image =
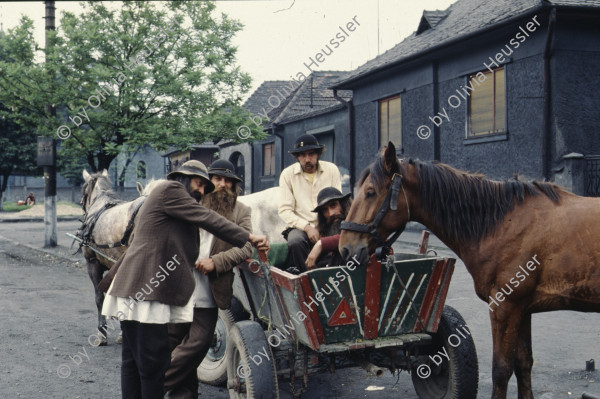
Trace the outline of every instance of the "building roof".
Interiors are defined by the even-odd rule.
[[[273,81],[264,81],[252,94],[245,102],[242,107],[247,111],[256,115],[260,115],[266,113],[272,121],[277,117],[299,86],[298,83],[292,80],[288,81],[275,80]]]
[[[329,87],[347,73],[343,71],[315,71],[303,81],[276,118],[274,119],[274,123],[286,123],[324,113],[342,107],[342,103],[335,98],[333,92]],[[344,100],[349,101],[352,97],[352,91],[348,90],[340,90],[337,95]]]
[[[333,90],[329,87],[348,72],[342,71],[315,71],[302,82],[294,81],[264,81],[242,106],[245,110],[259,116],[266,112],[271,121],[263,121],[265,129],[269,129],[273,124],[285,123],[325,113],[343,107],[342,103],[333,97]],[[339,90],[337,95],[348,102],[352,97],[352,92],[348,90]]]
[[[600,8],[600,0],[459,0],[443,11],[424,11],[417,30],[390,50],[371,60],[341,78],[333,87],[344,88],[351,88],[350,83],[372,73],[409,60],[428,52],[447,45],[453,42],[462,40],[472,35],[481,33],[492,29],[506,22],[522,15],[553,6],[566,7]]]

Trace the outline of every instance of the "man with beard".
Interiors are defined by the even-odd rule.
[[[350,207],[351,203],[350,194],[343,195],[339,190],[334,187],[327,187],[320,191],[318,195],[318,206],[312,211],[318,213],[318,228],[321,238],[314,246],[308,256],[306,262],[306,266],[308,270],[318,267],[343,264],[343,260],[338,250],[339,236],[341,229],[341,223],[345,218]]]
[[[283,233],[288,242],[288,249],[292,265],[288,270],[293,273],[299,273],[306,270],[305,262],[312,245],[319,240],[320,234],[317,228],[317,216],[311,211],[317,204],[317,195],[323,188],[332,186],[341,191],[341,180],[340,173],[336,165],[319,159],[325,149],[314,136],[309,134],[298,137],[293,149],[288,152],[296,158],[297,162],[289,166],[282,171],[279,183],[281,195],[281,202],[279,208],[279,215],[288,227]]]
[[[166,372],[170,362],[168,323],[190,323],[193,319],[194,313],[193,304],[191,300],[195,285],[192,270],[198,255],[198,229],[202,228],[238,247],[243,247],[248,240],[261,249],[268,249],[267,237],[254,235],[198,203],[196,199],[213,190],[206,167],[199,161],[192,160],[184,163],[179,169],[168,174],[167,180],[152,190],[137,215],[129,247],[109,271],[98,287],[104,290],[109,289],[104,301],[102,314],[108,317],[115,317],[120,320],[123,334],[121,376],[122,398],[162,399]]]
[[[218,308],[226,309],[230,308],[233,291],[233,268],[252,256],[252,247],[249,242],[242,248],[236,248],[201,228],[200,233],[200,252],[193,272],[196,284],[193,296],[194,308],[194,316],[191,324],[169,324],[169,335],[172,349],[170,366],[165,375],[165,391],[169,391],[168,399],[197,398],[199,385],[196,370],[210,348],[218,316]],[[242,181],[233,171],[234,167],[232,163],[226,160],[217,160],[210,165],[208,172],[211,182],[215,187],[214,191],[203,197],[202,204],[248,231],[252,231],[251,216],[251,209],[242,203],[237,203],[238,184]]]

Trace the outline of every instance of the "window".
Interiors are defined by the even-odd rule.
[[[138,163],[137,161],[136,173],[137,179],[146,179],[147,175],[146,170],[146,165],[145,161],[139,161]]]
[[[335,148],[334,145],[334,132],[326,132],[328,133],[314,134],[320,144],[325,146],[325,150],[322,154],[320,158],[321,160],[326,161],[333,163],[335,158],[334,153]]]
[[[489,71],[481,72],[469,76],[469,82],[468,86],[473,88],[470,94],[469,101],[469,137],[478,137],[491,134],[502,133],[506,131],[506,122],[505,115],[506,111],[505,74],[504,67]]]
[[[402,148],[401,133],[401,100],[400,96],[397,96],[379,101],[379,127],[380,147],[387,145],[389,141],[393,142],[397,148]]]
[[[275,144],[273,143],[263,144],[263,176],[275,175]]]

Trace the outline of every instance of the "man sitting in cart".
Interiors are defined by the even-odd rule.
[[[316,242],[309,254],[306,261],[306,267],[310,270],[316,267],[322,267],[334,265],[340,265],[344,263],[342,258],[338,250],[338,246],[341,229],[341,223],[345,218],[349,209],[351,204],[350,193],[343,195],[336,187],[326,187],[318,193],[318,206],[312,211],[318,214],[318,229],[321,238]]]
[[[298,161],[283,170],[281,174],[279,183],[281,195],[281,202],[279,208],[279,215],[286,224],[287,228],[283,233],[288,242],[288,249],[292,265],[287,270],[293,273],[299,273],[306,270],[305,262],[311,247],[320,239],[320,234],[317,228],[317,215],[311,211],[317,206],[317,194],[324,188],[332,186],[341,191],[341,180],[340,173],[336,165],[319,159],[325,149],[313,135],[307,134],[297,138],[293,149],[288,152]]]
[[[169,324],[169,335],[172,350],[170,366],[165,375],[165,391],[169,391],[169,399],[197,398],[199,385],[196,371],[211,346],[218,316],[218,308],[230,309],[233,292],[232,286],[234,277],[233,268],[252,256],[252,246],[249,241],[243,248],[237,248],[230,244],[215,237],[204,229],[200,229],[200,248],[195,270],[193,272],[196,286],[193,296],[194,306],[194,316],[191,324]],[[252,229],[250,208],[242,203],[237,202],[238,186],[242,181],[234,172],[234,165],[226,160],[215,160],[208,169],[210,180],[215,186],[215,190],[202,198],[202,205],[218,213],[251,233]]]

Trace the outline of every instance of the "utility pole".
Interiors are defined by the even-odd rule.
[[[44,166],[45,197],[44,206],[45,243],[43,247],[53,247],[57,246],[57,236],[56,187],[57,180],[56,171],[56,141],[50,138],[46,146],[51,146],[50,151],[53,155],[51,165]],[[50,47],[54,45],[53,41],[49,39],[49,33],[55,30],[55,4],[54,0],[45,0],[45,42],[46,62],[48,62],[48,52]],[[51,104],[47,104],[46,110],[52,118],[56,114],[56,110]],[[54,75],[49,78],[54,79]]]

